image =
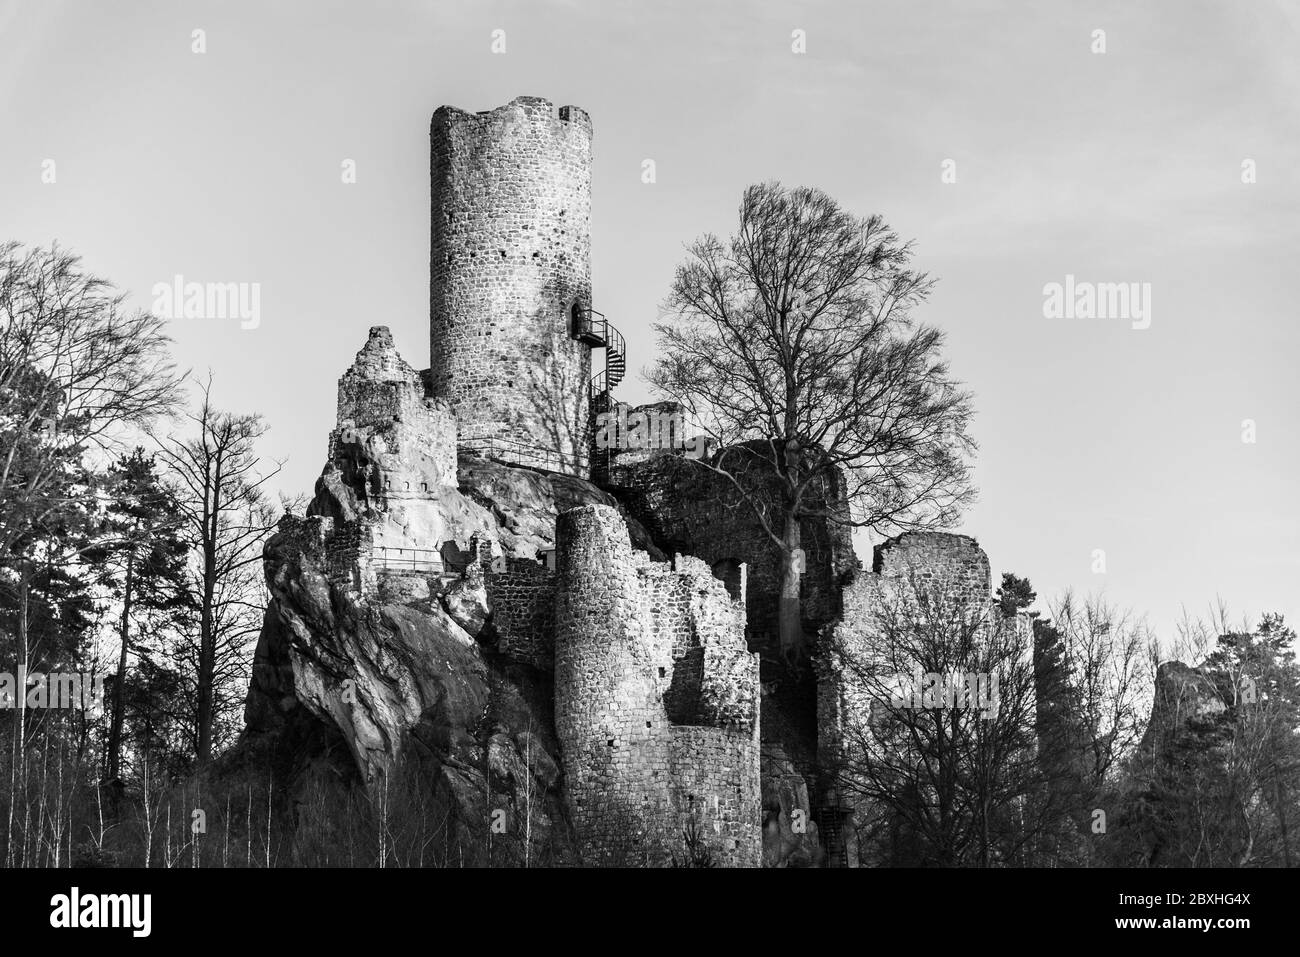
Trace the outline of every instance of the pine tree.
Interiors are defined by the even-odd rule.
[[[183,586],[187,548],[179,532],[174,499],[156,471],[154,459],[138,446],[131,454],[122,456],[109,471],[105,484],[110,500],[101,529],[105,543],[88,557],[97,564],[99,582],[106,587],[112,600],[120,606],[116,629],[119,646],[118,660],[113,682],[108,736],[104,756],[104,778],[111,783],[120,779],[125,715],[125,698],[128,666],[133,643],[132,625],[140,616],[183,609],[186,598]]]

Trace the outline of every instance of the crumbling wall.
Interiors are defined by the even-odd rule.
[[[875,546],[872,571],[861,570],[841,591],[842,617],[827,630],[823,654],[818,659],[818,719],[819,763],[831,769],[841,761],[849,723],[869,721],[873,701],[863,698],[855,683],[844,679],[843,657],[864,661],[870,657],[874,637],[878,634],[879,616],[889,603],[911,601],[918,590],[940,594],[952,602],[952,612],[993,621],[990,570],[987,556],[972,537],[940,532],[909,532]],[[1019,627],[1027,627],[1027,619]]]
[[[988,557],[971,536],[940,532],[909,532],[878,544],[874,550],[873,571],[880,579],[900,581],[913,577],[917,582],[928,585],[941,585],[945,596],[974,607],[986,607],[991,597],[991,578]]]
[[[555,670],[556,718],[574,827],[589,863],[662,865],[685,853],[682,835],[693,824],[717,863],[736,866],[758,865],[761,856],[757,658],[744,647],[742,602],[734,599],[703,563],[683,559],[673,568],[632,549],[624,523],[614,508],[591,504],[561,513],[558,528]],[[689,703],[670,712],[665,697],[677,682],[676,697]]]
[[[325,533],[331,580],[359,593],[400,604],[427,604],[444,575],[460,571],[445,556],[467,549],[475,534],[494,541],[495,526],[488,513],[457,490],[456,422],[445,402],[426,397],[425,377],[400,358],[388,327],[375,326],[338,385],[337,424],[329,438],[329,456],[307,514],[329,518],[331,525]]]
[[[818,777],[817,685],[812,669],[788,662],[780,652],[777,631],[781,553],[746,501],[739,496],[729,481],[690,459],[715,454],[715,450],[692,439],[679,424],[681,409],[671,402],[632,407],[614,403],[607,421],[605,454],[594,452],[593,470],[665,550],[698,556],[734,595],[738,590],[737,572],[742,565],[746,568],[748,646],[760,652],[763,685],[762,764],[765,863],[774,866],[815,866],[822,858],[814,816]],[[859,566],[848,527],[819,518],[803,521],[801,535],[805,569],[801,577],[801,611],[806,632],[813,634],[840,616],[840,586]],[[760,496],[774,502],[778,497],[769,477],[757,468],[740,476]],[[676,696],[669,696],[670,707],[680,707]],[[632,433],[639,425],[643,441]]]
[[[664,549],[698,556],[734,595],[738,592],[737,569],[746,566],[748,646],[760,652],[764,687],[762,738],[766,863],[782,866],[810,866],[821,861],[810,794],[816,794],[818,753],[817,686],[810,668],[792,665],[780,654],[777,630],[781,553],[747,503],[742,500],[728,481],[689,458],[714,453],[680,433],[672,416],[680,411],[670,402],[653,405],[612,409],[612,438],[625,436],[624,422],[635,424],[638,412],[659,416],[658,427],[648,429],[658,444],[616,443],[603,458],[594,458],[593,470]],[[805,570],[801,577],[801,611],[806,632],[813,634],[840,616],[839,585],[858,568],[849,528],[820,518],[803,521],[801,531]],[[776,498],[770,484],[757,470],[749,478],[760,495]]]
[[[872,570],[862,570],[842,588],[842,617],[826,630],[817,662],[818,763],[822,772],[817,799],[819,817],[832,822],[839,839],[848,842],[856,797],[841,787],[840,773],[846,762],[862,759],[854,753],[869,736],[865,730],[871,724],[873,710],[887,705],[853,677],[853,671],[871,661],[876,652],[882,617],[888,610],[909,607],[921,594],[943,600],[943,613],[974,624],[976,641],[992,627],[1013,628],[1028,642],[1029,619],[1021,614],[1004,622],[993,605],[989,560],[976,541],[968,536],[937,532],[908,532],[875,546]],[[855,865],[851,846],[827,846],[828,854],[851,866]]]
[[[740,563],[748,564],[747,628],[751,648],[775,647],[781,553],[745,500],[741,499],[730,481],[689,460],[690,442],[684,448],[617,448],[610,451],[603,467],[607,486],[666,551],[690,554],[707,562],[717,576],[725,578],[728,568]],[[801,577],[801,609],[806,628],[812,633],[839,615],[839,584],[857,565],[849,528],[823,519],[807,519],[800,524],[806,569]],[[627,416],[647,409],[661,415],[672,413],[661,404],[629,408]],[[750,480],[760,486],[771,483],[755,471]]]
[[[494,650],[515,662],[548,671],[553,669],[554,645],[556,515],[567,508],[591,502],[616,505],[615,499],[581,478],[511,466],[463,453],[458,460],[462,492],[493,514],[498,527],[490,542],[486,537],[477,552],[477,565],[485,592],[484,602],[490,614],[490,625],[477,635]],[[628,526],[634,543],[638,548],[653,547],[643,529],[633,521]]]
[[[556,588],[556,575],[538,561],[530,559],[502,558],[498,563],[489,562],[484,574],[495,636],[495,650],[513,660],[549,671],[553,668]],[[492,571],[493,563],[502,570]]]
[[[355,472],[353,483],[361,495],[363,505],[378,514],[372,540],[375,548],[421,550],[405,557],[415,563],[419,556],[428,562],[449,534],[440,500],[445,491],[457,489],[455,420],[445,403],[425,396],[423,377],[399,357],[387,326],[372,327],[369,339],[339,383],[337,425],[330,437],[330,458],[342,470]]]

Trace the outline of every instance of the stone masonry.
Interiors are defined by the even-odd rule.
[[[447,545],[464,547],[476,524],[488,529],[467,510],[457,490],[456,421],[445,402],[427,395],[426,378],[400,358],[387,327],[377,325],[338,385],[337,425],[329,437],[329,462],[317,486],[318,499],[326,505],[316,510],[334,520],[327,536],[334,576],[367,595],[381,588],[415,598],[428,598],[429,581],[443,569]]]
[[[741,562],[749,565],[748,637],[752,648],[774,645],[780,562],[778,550],[749,507],[727,481],[688,459],[683,447],[614,448],[604,457],[605,481],[666,550],[687,552],[706,561],[720,577]],[[803,521],[801,533],[806,568],[801,581],[801,604],[807,630],[813,631],[837,617],[839,584],[857,565],[848,528],[817,519]],[[662,416],[681,414],[674,402],[623,408],[621,419],[647,412]]]
[[[670,568],[631,548],[626,528],[615,510],[605,506],[583,506],[560,517],[555,671],[557,733],[561,744],[569,805],[584,857],[589,863],[664,865],[684,849],[683,833],[694,824],[717,864],[757,867],[761,856],[757,657],[746,650],[743,633],[744,599],[734,599],[701,561],[681,558]]]
[[[583,110],[569,105],[556,110],[547,99],[520,96],[496,110],[473,114],[444,105],[432,120],[431,383],[433,395],[446,399],[457,417],[462,444],[488,449],[500,459],[585,476],[591,347],[572,337],[573,311],[591,308],[590,239],[591,120]]]
[[[991,577],[988,557],[970,536],[936,532],[910,532],[876,545],[872,570],[863,570],[842,588],[842,617],[827,629],[817,670],[818,765],[823,775],[823,801],[826,814],[835,820],[834,835],[826,835],[830,845],[838,835],[845,844],[827,849],[852,867],[854,855],[851,836],[855,798],[832,783],[848,758],[848,750],[869,737],[865,730],[873,720],[873,710],[885,704],[844,669],[846,659],[862,663],[871,661],[890,608],[913,607],[920,598],[935,602],[935,617],[949,620],[953,629],[968,628],[973,642],[983,642],[996,629],[1013,628],[1023,648],[1031,647],[1030,620],[1024,613],[1005,619],[991,595]]]

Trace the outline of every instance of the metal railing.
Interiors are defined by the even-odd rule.
[[[604,314],[592,309],[579,306],[577,323],[573,332],[574,337],[594,347],[604,347],[606,351],[606,369],[592,380],[589,387],[591,395],[610,390],[623,379],[626,373],[626,342],[621,332],[610,324]]]
[[[594,346],[604,346],[608,343],[610,327],[606,318],[602,313],[580,305],[576,308],[577,314],[577,321],[573,330],[573,336]]]
[[[427,548],[413,548],[389,546],[376,546],[373,551],[375,566],[383,570],[436,574],[460,574],[457,570],[449,568],[438,550]]]
[[[606,323],[606,348],[612,353],[621,356],[626,356],[626,349],[624,337],[616,328]]]

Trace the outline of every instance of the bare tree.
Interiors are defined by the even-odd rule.
[[[891,863],[951,866],[986,866],[1019,862],[1040,825],[1025,819],[1033,810],[1028,799],[1042,783],[1034,754],[1034,692],[1031,653],[1027,630],[994,608],[960,598],[948,581],[911,574],[885,587],[874,614],[857,629],[835,631],[825,652],[838,681],[843,708],[834,783],[856,808],[861,846],[892,844]]]
[[[13,609],[15,654],[21,665],[30,664],[31,589],[37,573],[72,562],[91,539],[83,533],[95,508],[92,459],[113,452],[130,433],[170,410],[177,398],[179,377],[168,360],[163,320],[146,313],[124,309],[124,298],[107,281],[85,272],[77,256],[56,248],[25,248],[14,242],[0,244],[0,588]],[[14,796],[25,790],[27,710],[21,693],[15,711],[6,854],[13,858]]]
[[[912,251],[878,216],[856,218],[819,190],[763,184],[744,191],[738,232],[727,244],[708,234],[689,247],[689,260],[679,267],[665,307],[676,320],[656,325],[663,356],[647,378],[665,396],[681,403],[687,415],[720,449],[693,461],[717,474],[749,508],[782,555],[778,619],[783,652],[797,655],[804,644],[800,612],[801,520],[818,517],[849,525],[890,531],[950,524],[973,496],[966,459],[976,446],[966,429],[971,403],[940,357],[943,333],[911,322],[910,310],[928,297],[932,280],[909,267]]]
[[[264,597],[261,591],[262,545],[277,521],[279,512],[268,499],[265,486],[280,468],[265,468],[255,446],[267,429],[258,415],[235,415],[212,407],[210,381],[203,387],[200,409],[189,417],[199,434],[188,438],[156,438],[159,460],[165,465],[172,483],[183,532],[197,558],[191,589],[192,605],[198,622],[194,641],[182,642],[179,653],[192,667],[196,685],[195,750],[200,766],[212,760],[222,691],[233,670],[242,667],[242,647],[257,630]]]
[[[170,411],[177,401],[180,378],[167,358],[164,321],[147,313],[124,310],[125,296],[106,281],[83,271],[79,258],[56,247],[27,249],[11,241],[0,245],[0,499],[0,557],[9,557],[17,540],[61,507],[68,468],[92,450],[115,451],[126,432]]]
[[[1094,790],[1102,787],[1123,758],[1137,745],[1145,726],[1145,715],[1150,704],[1152,674],[1147,654],[1154,641],[1145,621],[1130,611],[1118,609],[1099,594],[1080,600],[1068,589],[1049,606],[1051,626],[1061,638],[1069,680],[1079,714],[1075,717],[1085,734],[1079,744],[1086,752],[1080,756],[1088,782]]]

